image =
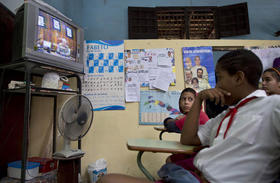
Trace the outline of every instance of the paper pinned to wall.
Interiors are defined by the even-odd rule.
[[[137,73],[139,78],[140,86],[143,87],[149,87],[151,81],[155,80],[155,74],[152,73],[157,69],[166,68],[172,68],[173,75],[173,79],[171,83],[171,85],[175,85],[176,81],[175,74],[175,70],[174,49],[172,48],[158,48],[156,49],[137,49],[125,50],[125,71],[126,77],[129,77],[130,72],[131,73]]]
[[[170,117],[174,118],[181,114],[179,109],[179,105],[178,103],[181,91],[171,91],[165,92],[153,90],[154,91],[150,90],[151,91],[141,91],[140,93],[139,114],[139,124],[142,125],[162,125],[165,118]]]
[[[156,88],[164,91],[168,91],[168,89],[171,83],[174,79],[174,76],[172,72],[171,68],[162,68],[158,70],[160,71],[158,73],[157,71],[156,79],[151,83],[149,84],[154,88]]]
[[[85,40],[85,46],[84,67],[85,75],[82,88],[82,93],[89,98],[92,104],[95,111],[108,110],[125,110],[124,81],[124,41],[122,40],[105,41],[101,40]]]
[[[140,86],[138,77],[136,73],[132,74],[132,72],[127,79],[126,83],[125,84],[125,88],[126,102],[139,102],[140,100]]]

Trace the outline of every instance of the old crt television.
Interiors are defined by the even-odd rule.
[[[68,18],[46,3],[42,4],[39,0],[28,0],[20,7],[16,14],[13,38],[13,52],[12,61],[15,62],[28,61],[40,63],[48,66],[52,66],[75,72],[83,73],[83,46],[84,38],[83,29],[76,25]]]

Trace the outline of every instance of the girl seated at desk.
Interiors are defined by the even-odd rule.
[[[180,112],[184,115],[181,115],[177,117],[174,119],[169,117],[164,120],[164,125],[168,132],[172,132],[181,133],[181,132],[183,125],[188,113],[190,110],[195,100],[196,95],[196,91],[194,89],[190,88],[185,88],[181,93],[179,100],[179,106]],[[199,124],[202,125],[206,123],[209,119],[206,113],[202,111],[200,113]]]

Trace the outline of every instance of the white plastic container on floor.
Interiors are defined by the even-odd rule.
[[[40,163],[36,162],[27,162],[26,166],[25,179],[26,180],[30,180],[38,176],[39,176],[39,169]],[[15,162],[8,163],[8,169],[7,171],[8,177],[20,179],[21,177],[21,161],[13,161]]]
[[[106,174],[107,174],[107,163],[105,159],[101,158],[102,159],[99,159],[94,163],[88,165],[88,171],[90,178],[90,182],[92,183],[96,183],[99,178]]]

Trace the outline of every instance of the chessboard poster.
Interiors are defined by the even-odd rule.
[[[124,41],[122,40],[105,41],[101,40],[86,40],[85,43],[84,68],[85,74],[84,79],[82,85],[82,94],[89,98],[93,106],[94,111],[109,110],[125,110],[124,81]]]
[[[183,54],[183,58],[184,74],[185,87],[190,87],[194,89],[198,92],[205,89],[214,88],[216,84],[215,77],[215,69],[213,60],[213,56],[212,47],[183,47],[182,50]]]

